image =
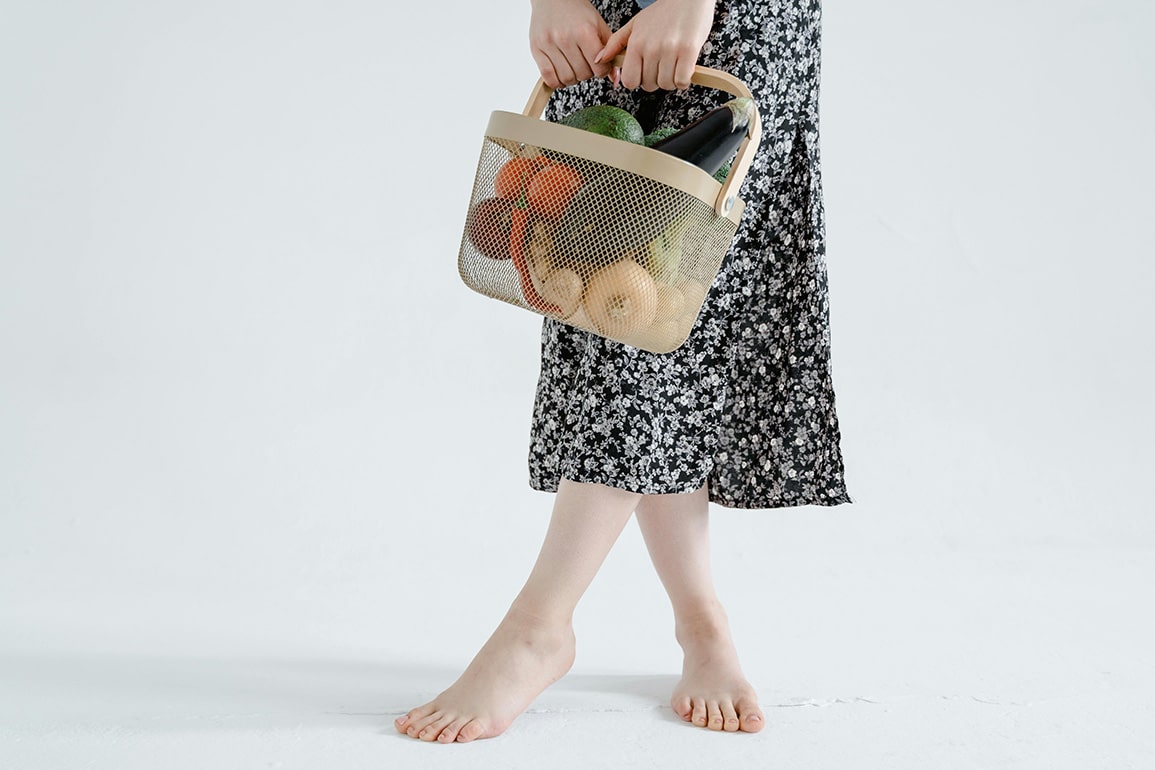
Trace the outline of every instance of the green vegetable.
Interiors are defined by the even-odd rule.
[[[720,183],[724,183],[731,169],[731,161],[726,161],[713,176]]]
[[[649,271],[651,275],[656,281],[664,283],[673,283],[678,276],[678,271],[683,252],[683,240],[690,222],[689,216],[679,216],[658,235],[635,254],[635,260]]]
[[[712,175],[718,172],[725,162],[737,149],[746,135],[755,114],[754,102],[749,97],[736,97],[702,116],[676,133],[654,143],[653,148],[673,155],[696,165]]]
[[[635,117],[628,112],[615,106],[602,104],[585,107],[577,110],[558,121],[561,124],[638,144],[643,143],[644,133],[642,127]]]
[[[662,127],[654,130],[650,133],[645,135],[643,139],[645,146],[652,147],[655,143],[672,135],[678,132],[679,129],[672,127]]]

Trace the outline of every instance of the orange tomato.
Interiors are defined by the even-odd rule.
[[[518,156],[510,159],[500,168],[494,179],[495,194],[499,198],[516,199],[522,190],[527,188],[531,179],[550,161],[543,156],[527,157]]]
[[[560,217],[584,181],[580,173],[573,167],[559,163],[547,165],[532,177],[527,193],[529,207],[540,215],[551,218]]]

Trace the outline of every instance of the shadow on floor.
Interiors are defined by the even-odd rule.
[[[462,669],[400,662],[345,659],[254,657],[209,657],[45,652],[0,655],[0,722],[32,729],[117,728],[145,731],[212,729],[265,729],[362,725],[397,734],[391,719],[431,699],[455,680]],[[549,688],[531,706],[528,712],[662,711],[675,720],[667,700],[679,677],[672,675],[624,675],[570,674]]]

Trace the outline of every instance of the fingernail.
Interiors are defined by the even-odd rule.
[[[604,49],[596,55],[594,61],[594,63],[600,63],[601,60],[604,53]]]

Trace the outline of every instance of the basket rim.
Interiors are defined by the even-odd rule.
[[[699,200],[713,210],[722,185],[704,170],[684,160],[652,148],[518,113],[496,110],[491,113],[485,138],[495,141],[514,154],[533,154],[537,147],[550,149],[619,168],[679,190]],[[739,226],[746,202],[736,195],[734,204],[724,216]],[[742,179],[737,179],[735,188],[741,184]]]

